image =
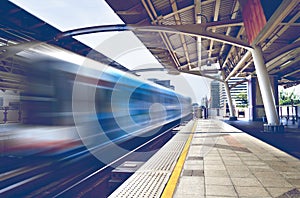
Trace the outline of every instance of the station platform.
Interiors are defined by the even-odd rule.
[[[179,198],[183,197],[188,198],[193,197],[198,198],[205,197],[209,198],[220,197],[300,197],[300,160],[226,123],[220,120],[208,119],[210,120],[193,120],[181,127],[171,140],[167,143],[128,179],[109,196],[112,197],[174,197]]]
[[[283,123],[284,127],[284,132],[282,133],[275,133],[263,132],[264,123],[261,121],[251,121],[244,119],[240,119],[240,118],[236,121],[223,120],[227,123],[263,141],[299,159],[300,159],[300,132],[299,123],[290,121],[289,119],[289,122],[285,122]]]

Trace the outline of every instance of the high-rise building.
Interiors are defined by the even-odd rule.
[[[211,93],[210,94],[210,107],[213,108],[220,108],[220,82],[218,81],[212,81],[210,85],[210,89]]]

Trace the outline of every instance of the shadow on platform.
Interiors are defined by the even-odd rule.
[[[251,121],[239,120],[235,121],[223,120],[225,122],[251,135],[277,148],[288,153],[289,154],[299,159],[300,159],[300,130],[298,127],[297,123],[293,124],[289,122],[287,126],[285,126],[285,132],[283,133],[269,133],[263,132],[263,125],[264,123],[260,121]]]

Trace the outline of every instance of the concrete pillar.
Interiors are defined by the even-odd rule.
[[[257,121],[261,121],[266,115],[264,108],[263,102],[259,85],[257,77],[252,77],[249,81],[248,87],[249,105],[249,116],[250,120]]]
[[[235,120],[238,118],[236,118],[234,109],[231,96],[229,86],[227,81],[224,81],[224,85],[227,98],[228,106],[229,106],[230,116],[230,120]],[[225,79],[225,74],[223,70],[222,73],[223,79]],[[225,107],[226,109],[226,104]]]
[[[266,116],[268,121],[268,125],[277,126],[279,126],[279,119],[276,107],[274,96],[269,77],[266,66],[264,62],[264,61],[261,48],[258,46],[254,46],[254,49],[252,50],[252,54],[255,67],[261,93],[265,110]]]
[[[252,77],[251,77],[248,82],[248,100],[249,104],[248,102],[249,116],[249,120],[254,121],[256,118],[256,79]]]

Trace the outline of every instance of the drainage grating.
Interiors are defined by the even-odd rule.
[[[111,198],[116,197],[120,198],[135,197],[160,197],[166,185],[180,155],[182,151],[189,136],[189,134],[185,134],[186,132],[190,132],[193,126],[193,120],[185,126],[168,142],[155,154],[136,172],[128,179],[115,191],[109,196]],[[196,171],[194,174],[197,175],[201,174]]]

